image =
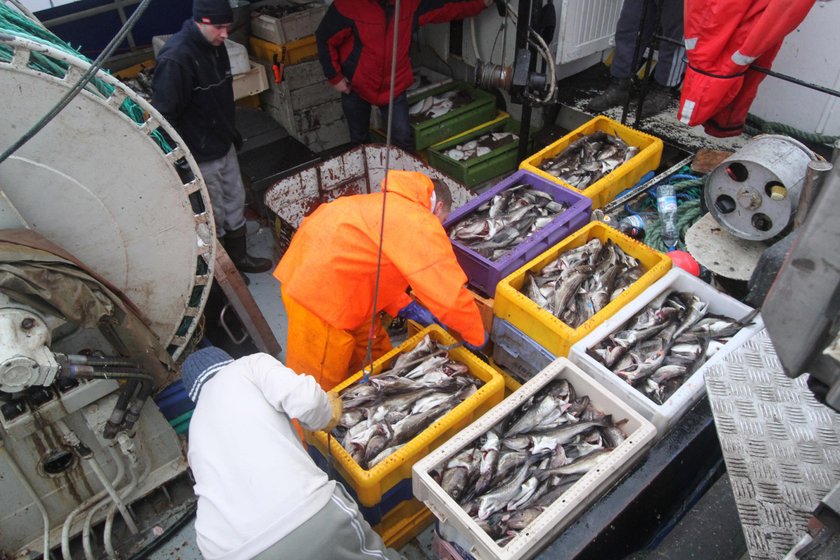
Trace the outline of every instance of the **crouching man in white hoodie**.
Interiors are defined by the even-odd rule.
[[[312,376],[297,374],[267,354],[255,354],[234,360],[223,350],[210,346],[197,351],[186,359],[182,368],[182,380],[196,407],[190,423],[188,460],[196,482],[194,490],[198,500],[195,528],[199,550],[207,560],[271,559],[394,560],[401,556],[387,547],[361,515],[356,504],[339,484],[332,481],[316,466],[303,447],[291,420],[295,417],[306,430],[332,430],[341,415],[341,402],[336,394],[323,391]]]

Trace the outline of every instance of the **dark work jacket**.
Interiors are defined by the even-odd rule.
[[[187,20],[180,31],[169,39],[158,54],[153,79],[153,93],[152,104],[174,127],[185,142],[197,162],[205,162],[223,157],[229,151],[235,135],[232,78],[228,54],[224,46],[215,47],[208,42],[192,20]]]

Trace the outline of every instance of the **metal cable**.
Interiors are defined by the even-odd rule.
[[[0,155],[0,165],[31,139],[65,108],[80,91],[88,84],[111,54],[122,41],[145,11],[152,0],[143,0],[122,27],[79,80],[50,111],[17,141]]]
[[[394,97],[394,89],[399,29],[400,0],[396,0],[394,7],[393,27],[394,33],[392,48],[392,57],[389,94],[388,119],[386,130],[386,149],[385,176],[382,189],[382,207],[376,271],[371,321],[363,366],[363,383],[367,383],[373,370],[372,355],[372,347],[375,329],[377,314],[378,292],[381,276],[382,246],[384,235],[384,229],[387,197],[388,191],[388,177],[390,164],[392,120]]]

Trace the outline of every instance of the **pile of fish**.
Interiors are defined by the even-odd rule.
[[[477,391],[482,382],[471,375],[466,365],[450,359],[447,350],[441,347],[427,336],[411,351],[400,355],[390,369],[370,378],[368,383],[357,383],[344,390],[340,395],[343,402],[343,411],[340,421],[333,434],[356,462],[364,469],[371,468],[392,454],[422,431]]]
[[[424,98],[409,107],[409,113],[411,122],[415,124],[444,115],[452,110],[463,106],[472,102],[473,100],[470,94],[464,90],[450,90],[434,96],[431,95]]]
[[[582,246],[562,253],[538,272],[527,271],[525,282],[521,290],[527,297],[571,327],[577,328],[603,308],[643,275],[644,271],[637,259],[627,254],[610,239],[604,244],[599,238],[594,238]]]
[[[587,396],[577,396],[574,387],[565,379],[552,381],[472,444],[430,473],[446,493],[454,499],[497,544],[503,546],[528,525],[580,478],[607,458],[611,450],[618,446],[627,436],[615,425],[611,416],[603,414],[592,406]]]
[[[752,321],[753,314],[741,321],[707,312],[708,304],[692,293],[673,291],[660,296],[635,315],[618,330],[587,351],[595,359],[660,406],[699,368],[733,336]]]
[[[555,201],[551,195],[535,189],[526,183],[521,183],[504,190],[476,208],[476,210],[457,223],[450,231],[450,238],[459,242],[488,259],[496,260],[509,252],[534,232],[547,225],[557,216],[569,208],[567,204]]]
[[[254,8],[252,12],[258,15],[265,15],[277,18],[281,18],[297,12],[301,12],[319,5],[315,3],[293,3],[280,5],[267,5]]]
[[[578,189],[584,189],[597,181],[637,154],[640,150],[636,147],[627,145],[621,138],[600,131],[582,137],[572,143],[564,150],[557,155],[542,161],[539,165],[540,169],[549,173]]]
[[[487,154],[496,149],[508,144],[518,141],[518,135],[511,132],[491,132],[482,135],[473,140],[457,145],[453,148],[445,152],[446,156],[457,161],[463,161],[482,156]]]
[[[154,70],[153,68],[144,68],[133,78],[124,80],[124,83],[145,100],[151,102],[152,96],[152,78]]]

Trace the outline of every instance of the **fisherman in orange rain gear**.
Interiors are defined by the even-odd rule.
[[[457,261],[449,239],[442,225],[451,208],[451,194],[445,185],[417,172],[390,171],[382,187],[387,193],[379,288],[373,329],[371,325],[380,239],[383,193],[346,196],[322,205],[310,216],[304,219],[273,274],[281,283],[282,295],[288,318],[286,365],[295,371],[312,375],[326,391],[362,368],[369,336],[373,333],[372,359],[376,359],[391,349],[391,343],[379,319],[379,312],[384,311],[392,316],[416,317],[417,306],[405,292],[410,285],[416,297],[432,312],[419,308],[428,318],[427,323],[437,318],[460,334],[469,345],[483,346],[487,339],[476,303],[465,286],[467,278]]]

